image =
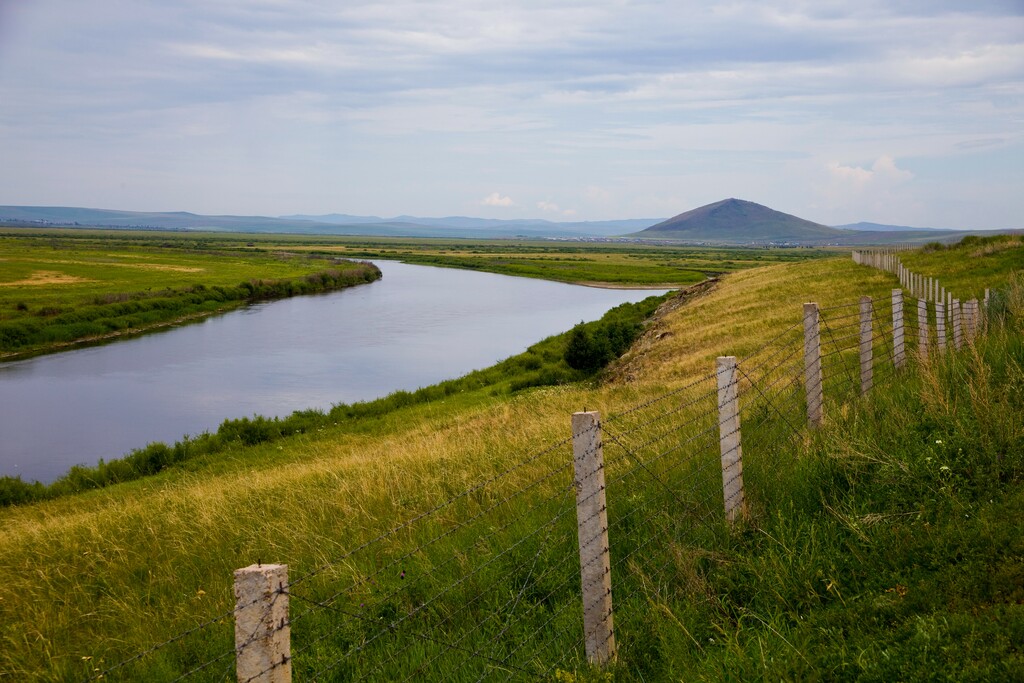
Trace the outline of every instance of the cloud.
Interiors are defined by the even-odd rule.
[[[497,192],[493,192],[480,202],[482,206],[499,207],[511,207],[516,205],[509,195],[504,196]]]
[[[882,155],[872,165],[869,170],[858,166],[845,166],[836,162],[827,163],[827,169],[834,183],[844,186],[848,189],[864,190],[873,185],[892,186],[913,179],[914,173],[897,167],[894,159],[888,155]]]
[[[846,216],[853,220],[872,220],[880,222],[916,221],[914,215],[920,204],[911,182],[915,176],[913,172],[898,167],[895,159],[890,155],[881,155],[870,166],[846,165],[833,161],[825,164],[825,182],[817,187],[822,200],[822,207],[834,215]]]
[[[568,217],[576,215],[577,211],[573,209],[561,209],[557,203],[546,201],[541,201],[537,203],[537,208],[547,213],[553,213]]]
[[[1019,0],[864,0],[854,3],[777,0],[662,1],[580,0],[384,0],[182,0],[178,3],[135,3],[119,0],[0,3],[0,146],[8,163],[0,167],[0,187],[10,203],[109,205],[115,208],[175,207],[210,213],[342,213],[445,215],[468,202],[501,214],[568,215],[573,204],[585,219],[666,215],[732,195],[782,207],[810,202],[840,206],[857,221],[868,202],[881,222],[908,221],[886,215],[916,192],[927,223],[1005,223],[963,208],[963,218],[937,209],[952,194],[1006,216],[1024,215],[1024,158],[1019,124],[1024,112],[1024,13]],[[490,186],[515,191],[523,203],[497,192],[479,200]],[[914,159],[913,175],[895,161]],[[107,177],[131,180],[124,191]],[[276,192],[284,177],[295,190]]]

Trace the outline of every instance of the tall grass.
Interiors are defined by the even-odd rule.
[[[934,680],[938,671],[954,679],[1011,680],[1021,675],[1021,541],[1014,522],[1024,510],[1020,487],[1024,360],[1018,287],[1007,292],[1003,322],[973,348],[894,377],[865,400],[831,407],[824,430],[788,440],[745,430],[744,455],[751,519],[732,533],[711,516],[717,473],[703,479],[692,510],[680,486],[665,489],[621,449],[608,472],[629,473],[610,499],[615,585],[619,662],[609,673],[620,680]],[[466,404],[453,397],[397,410],[353,430],[343,425],[255,446],[121,486],[0,511],[0,558],[9,580],[0,586],[0,669],[14,679],[77,679],[231,609],[230,570],[259,560],[287,562],[296,576],[327,564],[404,520],[411,519],[567,436],[569,413],[585,408],[611,414],[682,386],[709,371],[714,354],[747,355],[798,319],[801,301],[845,302],[852,292],[885,294],[892,282],[875,271],[832,260],[727,276],[719,287],[684,305],[669,304],[603,385],[548,387]],[[600,678],[581,661],[572,571],[560,574],[565,541],[558,527],[546,545],[530,540],[469,592],[455,594],[435,609],[462,616],[434,634],[442,639],[487,618],[489,609],[521,594],[517,614],[500,649],[556,616],[540,645],[517,653],[514,665],[556,680]],[[488,543],[456,535],[386,578],[398,597],[371,601],[378,608],[401,611],[421,599],[407,583],[418,567],[432,568],[434,581],[451,583],[558,514],[560,480],[503,508],[476,530]],[[300,673],[313,672],[374,631],[362,620],[315,608],[295,637],[331,634],[296,659]],[[230,619],[139,664],[129,675],[164,681],[231,646]],[[448,526],[518,490],[546,471],[525,466],[496,487],[482,489],[441,521]],[[397,635],[385,657],[403,651],[380,678],[413,673],[439,651],[419,637]],[[396,534],[365,560],[376,569],[448,528],[425,526]],[[332,563],[305,596],[322,600],[334,584],[366,568]],[[690,476],[664,459],[654,473],[671,482]],[[467,674],[427,667],[419,677],[453,681]],[[614,432],[628,446],[628,421]],[[553,452],[546,466],[569,463]],[[496,534],[510,520],[519,526]]]

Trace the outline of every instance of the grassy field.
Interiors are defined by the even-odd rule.
[[[301,248],[319,253],[340,254],[350,258],[390,258],[412,263],[481,270],[511,275],[540,278],[573,283],[615,286],[681,286],[694,283],[707,277],[772,263],[793,262],[835,255],[829,251],[804,249],[733,249],[663,246],[607,242],[529,241],[503,240],[434,240],[351,238],[338,238],[332,241],[314,245],[288,244],[289,248]]]
[[[130,334],[235,308],[255,300],[334,289],[366,281],[368,269],[345,260],[383,258],[418,264],[460,268],[592,285],[621,287],[688,286],[718,274],[770,263],[798,261],[828,255],[821,250],[705,249],[592,243],[392,239],[105,230],[0,228],[0,358],[54,351],[68,344]]]
[[[0,356],[51,351],[69,343],[126,334],[234,308],[251,301],[336,289],[378,279],[376,267],[340,259],[272,252],[246,254],[219,251],[210,245],[200,246],[172,237],[144,242],[67,233],[37,233],[13,231],[0,236]]]
[[[583,408],[628,416],[613,424],[624,441],[631,420],[659,409],[660,403],[630,414],[624,411],[671,392],[684,399],[695,377],[707,378],[718,354],[748,355],[800,322],[803,301],[847,305],[863,294],[885,299],[895,278],[843,258],[776,265],[729,274],[717,286],[686,302],[669,301],[639,340],[599,381],[500,394],[472,389],[251,447],[240,444],[136,482],[0,511],[0,565],[9,579],[0,586],[0,675],[15,680],[79,680],[210,619],[212,625],[108,675],[108,679],[170,680],[231,648],[231,571],[257,561],[289,563],[291,576],[312,576],[294,598],[296,665],[300,679],[322,670],[325,678],[475,680],[481,672],[517,679],[544,672],[549,680],[602,680],[579,659],[578,569],[571,564],[573,529],[566,448],[570,414]],[[668,493],[636,466],[610,506],[616,532],[614,553],[629,548],[615,570],[619,663],[609,673],[615,680],[935,680],[1015,680],[1023,675],[1024,610],[1020,609],[1024,550],[1013,521],[1024,511],[1024,426],[1022,297],[1019,282],[1008,302],[1015,316],[974,349],[902,375],[862,403],[831,406],[826,427],[815,435],[778,443],[744,435],[751,518],[737,533],[705,520],[684,489]],[[1005,286],[1020,250],[982,276],[963,275],[962,287]],[[463,651],[442,647],[472,625],[488,622],[510,602],[519,618],[458,642]],[[452,586],[444,597],[397,630],[387,628],[437,587]],[[353,556],[348,553],[411,518],[422,520]],[[707,500],[720,485],[712,468],[693,500]],[[197,672],[202,680],[226,678],[224,662]],[[377,577],[334,599],[338,586],[367,575]],[[328,668],[338,655],[355,648],[360,662]],[[608,468],[612,479],[630,463],[626,453]],[[622,505],[649,519],[633,525]],[[484,528],[460,526],[478,514]],[[947,251],[951,269],[964,255]],[[480,651],[504,663],[468,657]],[[448,500],[440,516],[426,513]]]
[[[982,299],[986,288],[998,287],[1009,270],[1021,268],[1024,263],[1021,257],[1024,240],[1018,235],[1007,235],[980,239],[976,237],[966,237],[959,246],[948,248],[938,243],[932,243],[921,249],[900,255],[906,267],[927,277],[935,277],[963,302],[972,298]]]

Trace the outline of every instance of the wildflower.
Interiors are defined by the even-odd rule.
[[[943,444],[943,441],[941,440],[936,440],[935,443],[941,445]]]

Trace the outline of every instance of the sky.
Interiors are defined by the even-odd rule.
[[[323,0],[0,0],[0,203],[244,215],[343,214],[541,218],[564,221],[667,217],[732,196],[829,225],[863,221],[915,226],[977,229],[1024,228],[1024,0],[899,0],[718,2],[622,0]]]

